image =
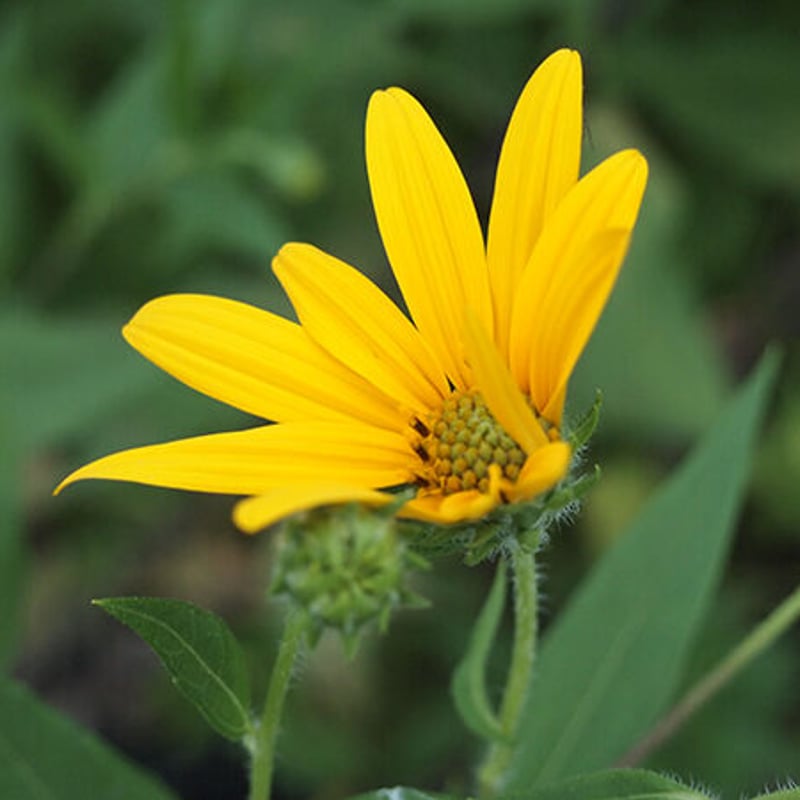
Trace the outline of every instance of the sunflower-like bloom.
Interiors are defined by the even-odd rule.
[[[381,290],[356,269],[308,244],[287,243],[273,260],[273,268],[296,310],[299,324],[251,306],[214,296],[173,294],[146,303],[122,331],[127,341],[148,359],[194,389],[275,424],[127,450],[100,459],[70,474],[58,488],[85,478],[121,480],[174,488],[249,496],[237,504],[233,517],[242,530],[254,532],[289,514],[315,506],[353,501],[377,506],[397,500],[386,488],[411,485],[417,492],[399,511],[400,515],[443,525],[479,519],[501,504],[524,502],[554,487],[567,474],[572,454],[560,431],[567,382],[613,287],[637,216],[647,177],[647,162],[636,150],[619,151],[578,180],[582,129],[582,69],[578,53],[561,49],[543,62],[527,83],[512,115],[500,154],[486,244],[468,187],[447,144],[419,102],[399,87],[373,94],[366,118],[366,161],[373,204],[385,250],[411,317],[407,318]]]

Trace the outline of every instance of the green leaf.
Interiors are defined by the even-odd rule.
[[[508,789],[517,791],[575,773],[600,768],[613,762],[651,725],[670,700],[680,679],[686,658],[719,579],[741,500],[755,441],[777,367],[776,353],[769,353],[702,442],[649,504],[576,594],[545,640],[512,764]]]
[[[391,2],[406,19],[413,21],[436,22],[446,22],[450,25],[477,25],[490,23],[507,22],[530,12],[531,5],[529,0],[496,0],[490,3],[479,0],[403,0]]]
[[[165,189],[163,197],[168,223],[165,239],[162,245],[170,260],[181,261],[196,259],[202,250],[216,248],[249,254],[262,258],[266,254],[276,251],[287,236],[285,229],[276,216],[247,185],[229,172],[199,169],[177,179]]]
[[[228,739],[239,740],[251,732],[249,708],[249,685],[242,651],[227,625],[221,618],[190,603],[173,599],[134,597],[97,600],[93,602],[132,629],[148,643],[158,655],[175,685],[200,711],[212,727]]]
[[[625,769],[605,771],[581,776],[535,789],[520,790],[512,795],[500,795],[498,800],[546,800],[708,800],[709,795],[688,787],[674,780],[650,771]],[[452,795],[434,794],[406,787],[394,787],[390,789],[382,789],[358,796],[352,800],[456,800]]]
[[[456,800],[455,796],[428,792],[412,788],[402,787],[394,787],[390,788],[379,789],[371,792],[359,795],[350,800]]]
[[[751,800],[800,800],[800,788],[789,788],[784,790],[780,790],[772,793],[761,794]]]
[[[781,34],[755,29],[747,33],[709,35],[705,30],[695,42],[685,36],[661,36],[640,40],[629,38],[609,63],[619,80],[635,93],[637,99],[668,127],[678,142],[698,150],[698,155],[710,163],[724,166],[767,184],[800,186],[800,154],[796,145],[800,132],[800,108],[796,103],[800,57],[794,36],[787,30]]]
[[[5,289],[21,254],[21,234],[25,228],[28,195],[30,191],[24,179],[23,160],[23,136],[20,130],[20,97],[23,93],[20,87],[27,84],[22,76],[24,60],[22,56],[25,28],[22,14],[13,15],[6,12],[3,19],[4,25],[0,34],[0,91],[4,99],[0,112],[0,172],[4,176],[0,186],[0,285]]]
[[[709,795],[688,787],[674,780],[650,771],[625,769],[605,771],[588,775],[583,775],[555,784],[551,784],[533,791],[514,795],[515,800],[708,800]]]
[[[0,403],[6,404],[2,412],[10,414],[10,431],[18,441],[21,450],[30,452],[59,438],[82,433],[94,425],[103,412],[132,396],[150,379],[137,358],[115,334],[119,326],[119,320],[91,319],[66,319],[57,321],[11,306],[0,306],[0,373],[7,382],[0,390]]]
[[[240,127],[228,131],[218,142],[212,152],[220,164],[248,169],[267,186],[290,198],[307,200],[317,195],[326,181],[325,164],[314,148],[302,139],[302,134],[298,132],[289,140],[259,129]]]
[[[20,480],[22,457],[22,449],[11,425],[4,397],[0,394],[0,621],[0,669],[5,668],[13,656],[20,626],[20,604],[24,594],[24,583],[27,573],[27,553],[23,543],[22,530],[22,489]]]
[[[130,59],[118,74],[86,123],[85,137],[92,154],[90,182],[91,190],[106,198],[136,184],[151,170],[158,159],[163,159],[166,144],[174,133],[168,103],[167,80],[169,61],[164,43],[155,38],[134,58]]]
[[[472,631],[466,653],[454,672],[451,684],[451,691],[458,711],[468,728],[485,739],[497,741],[505,738],[500,724],[489,702],[486,691],[486,666],[501,618],[505,602],[507,583],[505,560],[498,563],[494,581],[486,602]]]
[[[219,3],[214,0],[202,0],[180,8],[181,13],[185,15],[191,38],[191,69],[202,86],[213,86],[224,79],[226,71],[241,49],[241,35],[248,23],[247,4],[246,0],[231,0],[225,3]]]
[[[112,800],[176,800],[175,796],[158,781],[136,767],[88,732],[46,706],[22,686],[12,681],[0,679],[0,797],[30,800],[83,800],[88,796]]]

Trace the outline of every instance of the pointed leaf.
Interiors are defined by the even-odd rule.
[[[486,666],[504,608],[507,586],[505,562],[501,560],[498,564],[493,584],[485,604],[471,633],[467,651],[454,672],[451,684],[451,691],[457,709],[468,728],[485,739],[496,741],[504,738],[500,723],[491,707],[486,691]]]
[[[654,721],[675,692],[688,653],[718,581],[741,500],[755,440],[778,363],[775,352],[767,356],[700,445],[682,465],[581,587],[544,642],[507,788],[514,791],[613,763]]]
[[[229,739],[238,740],[250,733],[249,686],[242,651],[226,623],[217,616],[190,603],[172,599],[133,597],[97,600],[93,602],[132,629],[151,646],[158,655],[176,687],[196,706],[212,727]]]
[[[371,792],[359,795],[351,800],[457,800],[456,796],[429,792],[407,787],[398,787],[378,789]]]
[[[605,771],[588,775],[584,775],[517,795],[514,800],[708,800],[709,795],[688,787],[674,780],[650,771],[625,769]]]
[[[581,776],[539,788],[522,790],[511,795],[500,795],[497,800],[593,800],[708,800],[709,795],[686,786],[674,780],[650,771],[625,769],[605,771]],[[358,796],[355,800],[456,800],[452,795],[433,794],[406,787],[395,787],[387,789],[382,789]]]
[[[756,797],[752,798],[752,800],[800,800],[800,787],[794,787],[770,793],[761,794]]]
[[[24,687],[9,680],[0,679],[0,797],[36,800],[83,800],[89,796],[111,800],[178,800],[160,782],[137,768],[98,739],[42,703]]]
[[[579,449],[589,441],[593,435],[598,425],[603,401],[603,396],[600,390],[596,389],[595,394],[595,398],[592,404],[570,427],[568,437],[571,447],[575,450]]]

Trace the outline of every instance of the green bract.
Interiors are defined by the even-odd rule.
[[[318,637],[326,627],[341,632],[349,654],[354,653],[362,629],[375,619],[382,631],[387,628],[392,611],[400,606],[426,607],[427,601],[407,587],[408,574],[413,568],[427,568],[426,560],[412,552],[397,530],[393,516],[352,505],[330,509],[318,509],[289,521],[286,525],[279,549],[272,587],[273,594],[286,596],[309,615],[312,639]]]

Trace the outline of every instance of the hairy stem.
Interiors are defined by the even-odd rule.
[[[524,709],[535,658],[537,631],[537,605],[538,601],[534,550],[525,548],[514,539],[510,554],[514,591],[514,635],[512,652],[507,679],[499,714],[499,721],[506,741],[493,743],[478,774],[480,796],[491,797],[501,789],[513,754],[512,742],[516,736]]]
[[[269,800],[271,788],[276,737],[295,661],[300,649],[306,628],[306,616],[301,612],[293,609],[288,615],[269,683],[264,707],[260,718],[257,723],[251,746],[250,783],[249,800]]]

